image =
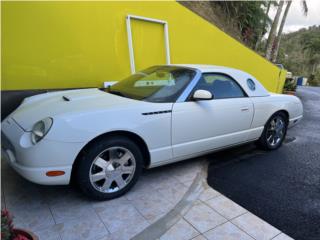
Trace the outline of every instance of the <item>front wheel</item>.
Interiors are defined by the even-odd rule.
[[[79,162],[76,171],[76,180],[81,190],[89,197],[99,200],[103,200],[112,199],[120,196],[127,192],[136,182],[142,170],[142,162],[143,160],[141,152],[138,146],[132,141],[124,137],[113,137],[109,138],[103,138],[96,141],[86,150]]]
[[[277,112],[279,113],[276,113],[269,119],[264,128],[264,130],[259,140],[258,141],[258,145],[264,149],[267,150],[274,150],[280,147],[286,135],[288,122],[287,116],[283,113],[281,112]]]

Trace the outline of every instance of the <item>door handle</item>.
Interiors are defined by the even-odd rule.
[[[248,111],[250,109],[247,107],[243,107],[245,108],[241,108],[241,111]]]

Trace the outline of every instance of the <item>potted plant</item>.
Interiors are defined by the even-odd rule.
[[[5,210],[1,210],[1,239],[4,240],[38,240],[38,237],[29,231],[22,229],[14,228],[12,217],[8,210],[4,209]]]
[[[284,94],[295,95],[296,89],[297,87],[296,82],[291,79],[287,79],[284,86],[283,91]]]

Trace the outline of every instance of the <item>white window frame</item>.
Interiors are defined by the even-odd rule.
[[[132,36],[131,23],[131,19],[139,20],[161,24],[164,26],[164,38],[165,42],[166,60],[166,64],[170,64],[170,53],[169,40],[168,25],[167,21],[150,18],[140,16],[132,15],[127,15],[126,20],[127,31],[129,52],[130,62],[131,73],[134,74],[136,71],[135,66],[134,53]]]

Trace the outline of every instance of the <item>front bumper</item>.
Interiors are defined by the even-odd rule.
[[[35,183],[39,184],[48,185],[64,185],[68,184],[70,180],[72,167],[71,166],[67,167],[27,167],[20,164],[16,161],[14,154],[11,150],[2,148],[2,156],[4,156],[9,163],[11,167],[23,177],[28,180]],[[49,177],[45,174],[49,171],[57,171],[57,170],[66,172],[63,176]]]
[[[4,156],[11,166],[16,171],[22,176],[28,180],[35,183],[47,185],[64,185],[70,182],[72,167],[73,163],[82,147],[84,143],[76,143],[62,142],[43,139],[35,145],[32,144],[30,140],[30,132],[26,132],[12,119],[8,118],[2,122],[2,128],[1,137],[2,141],[1,148],[3,157]],[[65,175],[56,176],[54,177],[45,175],[49,171],[63,171]]]

